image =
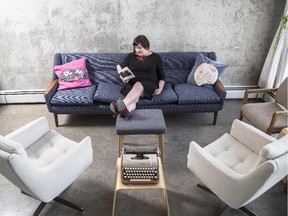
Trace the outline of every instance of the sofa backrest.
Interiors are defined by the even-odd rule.
[[[186,83],[187,78],[195,63],[197,56],[200,52],[161,52],[163,53],[158,53],[161,57],[163,61],[163,65],[165,74],[166,82],[170,83],[173,85],[177,84]],[[213,52],[201,52],[203,55],[208,57],[213,60],[216,60],[216,54]]]
[[[89,78],[93,84],[96,84],[102,82],[119,84],[119,77],[117,74],[116,65],[118,64],[123,65],[126,57],[129,53],[56,53],[54,57],[54,66],[64,64],[83,57],[87,58],[86,65],[89,72]],[[193,67],[196,59],[199,52],[161,52],[157,54],[159,54],[163,60],[163,64],[166,80],[167,83],[171,83],[173,85],[183,83],[185,83],[189,74]],[[216,54],[213,52],[201,52],[203,55],[208,57],[213,60],[216,60]],[[57,78],[55,73],[53,73],[53,79]]]

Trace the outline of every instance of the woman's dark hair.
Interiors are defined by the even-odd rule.
[[[136,37],[133,42],[133,46],[138,46],[136,45],[141,44],[143,47],[144,48],[147,50],[150,48],[150,44],[149,41],[146,36],[142,35],[140,35]]]

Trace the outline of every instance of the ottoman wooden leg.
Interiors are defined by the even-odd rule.
[[[161,158],[163,164],[164,162],[164,134],[157,134],[157,137],[160,150],[161,154]]]
[[[124,135],[118,135],[118,157],[120,157],[122,148],[123,147],[124,139]]]

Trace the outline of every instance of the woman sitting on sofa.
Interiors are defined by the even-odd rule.
[[[134,39],[133,43],[134,51],[127,56],[125,60],[125,65],[134,73],[135,77],[126,82],[120,75],[120,77],[125,84],[126,84],[120,92],[126,97],[122,100],[115,101],[110,104],[110,108],[116,117],[119,113],[123,117],[130,118],[131,112],[136,108],[136,104],[140,97],[148,99],[152,99],[153,95],[159,95],[162,91],[165,83],[165,79],[163,67],[163,63],[161,57],[157,54],[149,50],[150,46],[149,41],[144,35],[139,35]]]

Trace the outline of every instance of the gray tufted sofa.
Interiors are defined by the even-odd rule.
[[[120,92],[123,84],[118,75],[116,68],[117,63],[122,65],[128,53],[56,53],[54,57],[54,65],[60,65],[84,57],[87,59],[86,66],[89,72],[89,79],[93,85],[88,87],[63,90],[58,91],[58,80],[56,75],[53,71],[52,77],[52,81],[49,85],[45,93],[45,99],[49,112],[53,113],[56,126],[59,126],[58,121],[58,114],[112,114],[109,108],[109,104],[113,101],[123,97]],[[216,124],[218,111],[222,109],[226,95],[226,91],[219,79],[212,88],[202,87],[186,83],[187,78],[195,62],[198,52],[163,52],[158,54],[162,57],[163,61],[166,80],[163,92],[159,96],[154,96],[152,100],[142,99],[137,103],[137,109],[161,109],[165,113],[213,112],[214,116],[213,124]],[[200,52],[212,60],[216,60],[216,54],[213,52]]]

